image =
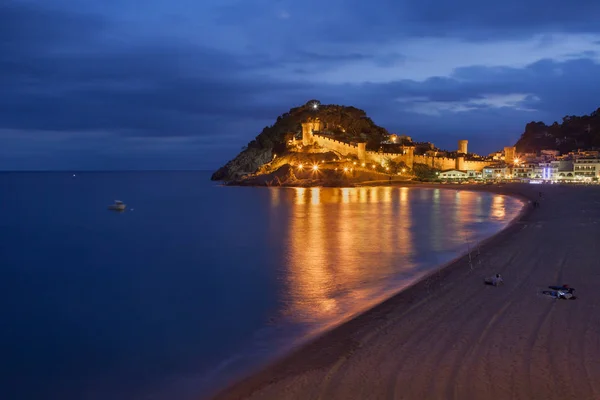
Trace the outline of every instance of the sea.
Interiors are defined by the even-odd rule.
[[[64,400],[201,399],[290,350],[395,294],[461,254],[476,250],[477,242],[498,232],[516,216],[524,204],[518,199],[490,193],[414,187],[302,188],[229,187],[210,181],[210,172],[30,172],[0,173],[0,397],[5,400]],[[124,212],[107,210],[115,199],[128,204]]]

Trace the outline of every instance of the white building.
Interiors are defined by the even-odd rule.
[[[467,174],[469,179],[474,179],[479,180],[483,179],[483,175],[481,171],[469,170],[467,170]]]
[[[514,178],[525,179],[535,178],[535,170],[537,167],[537,163],[529,162],[525,162],[519,164],[512,168],[512,174]]]
[[[555,180],[558,174],[559,164],[554,162],[548,162],[544,163],[539,163],[536,173],[539,177],[538,179],[549,180]]]
[[[482,179],[503,179],[509,177],[511,174],[511,170],[509,166],[501,164],[503,165],[492,165],[484,167],[482,171]]]
[[[442,179],[448,179],[452,180],[463,179],[469,179],[469,173],[466,171],[458,170],[454,169],[450,169],[450,170],[441,171],[439,174],[439,178]]]
[[[600,159],[596,158],[591,159],[589,158],[582,158],[576,159],[573,163],[573,174],[575,180],[588,180],[586,181],[597,180],[600,176]]]

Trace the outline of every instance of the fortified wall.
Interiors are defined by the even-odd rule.
[[[435,157],[423,155],[416,155],[413,162],[427,165],[433,168],[444,170],[452,169],[481,171],[491,163],[488,161],[484,161],[464,160],[464,157],[453,158],[445,157]]]
[[[409,168],[413,168],[414,163],[424,164],[436,169],[444,170],[453,169],[482,171],[484,167],[490,163],[486,161],[477,161],[465,160],[464,156],[467,154],[467,140],[460,140],[458,143],[458,158],[426,156],[427,155],[414,155],[414,147],[410,146],[402,146],[402,153],[387,153],[371,151],[366,151],[366,143],[352,144],[340,141],[315,133],[321,131],[322,123],[317,119],[302,123],[302,141],[305,146],[316,144],[328,150],[336,152],[344,156],[353,156],[358,158],[360,162],[382,164],[388,160],[398,163],[403,161]]]
[[[316,134],[311,134],[312,138],[312,142],[310,144],[316,143],[320,146],[332,151],[338,152],[342,155],[354,156],[358,156],[358,146],[344,142],[339,141],[334,139]],[[304,143],[304,135],[303,137],[303,145]]]

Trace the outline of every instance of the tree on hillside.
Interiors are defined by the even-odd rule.
[[[438,177],[436,173],[440,170],[432,168],[425,164],[414,163],[413,168],[413,174],[420,180],[436,180]]]
[[[404,161],[396,162],[388,158],[384,160],[384,162],[385,166],[389,168],[389,173],[395,174],[400,173],[405,173],[407,174],[411,172],[411,169],[409,168],[408,167]]]

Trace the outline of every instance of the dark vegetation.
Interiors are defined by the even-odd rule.
[[[580,149],[585,150],[589,150],[595,148],[600,148],[600,108],[588,115],[580,116],[564,116],[561,123],[555,122],[551,125],[547,125],[542,122],[531,122],[526,125],[525,131],[515,145],[518,153],[536,153],[542,150],[558,150],[562,153],[566,153]]]
[[[415,163],[413,165],[413,173],[417,180],[424,181],[433,181],[438,180],[438,176],[435,174],[440,171],[425,164]]]
[[[385,128],[377,126],[366,114],[366,112],[357,108],[337,105],[319,105],[317,109],[313,108],[313,104],[320,104],[315,100],[311,100],[304,105],[292,109],[278,117],[274,125],[265,127],[255,139],[248,144],[248,148],[272,148],[276,153],[285,151],[287,133],[301,134],[301,123],[310,118],[319,118],[324,126],[323,133],[343,142],[367,142],[367,149],[378,150],[380,143],[389,134]]]

